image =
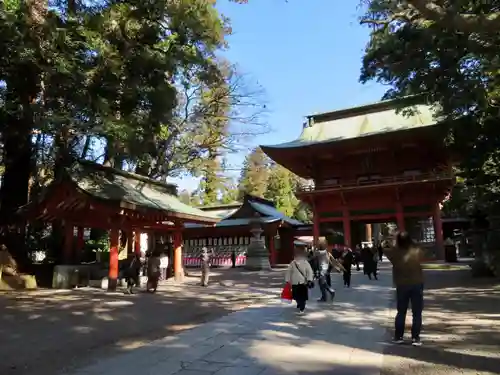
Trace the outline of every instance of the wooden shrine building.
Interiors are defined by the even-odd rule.
[[[187,266],[197,266],[199,261],[199,254],[204,246],[215,251],[215,264],[229,265],[231,261],[231,254],[235,251],[237,258],[237,264],[244,262],[246,250],[252,236],[250,232],[250,223],[256,219],[260,222],[267,247],[269,251],[271,265],[287,263],[293,258],[293,245],[296,228],[304,224],[286,216],[275,208],[274,204],[270,201],[250,195],[245,195],[243,201],[235,204],[206,207],[202,208],[206,213],[222,219],[213,226],[186,223],[184,232],[185,262]]]
[[[183,275],[182,254],[183,232],[185,223],[200,223],[212,225],[219,220],[207,213],[187,205],[177,199],[176,186],[162,183],[145,177],[85,161],[78,161],[65,170],[60,179],[54,181],[34,200],[19,209],[19,213],[30,222],[39,220],[47,222],[62,221],[64,229],[64,251],[66,263],[70,263],[74,258],[74,227],[78,228],[76,251],[82,251],[84,228],[98,228],[110,231],[110,253],[108,283],[109,290],[116,288],[119,270],[119,238],[120,232],[128,234],[135,233],[135,240],[128,241],[130,248],[135,242],[135,252],[139,251],[139,233],[156,231],[171,234],[173,241],[173,272],[176,279],[181,279]]]
[[[272,146],[262,146],[263,151],[272,159],[302,177],[310,180],[310,185],[301,187],[297,193],[299,198],[311,206],[314,213],[313,234],[316,239],[333,228],[343,230],[345,244],[349,247],[361,242],[366,224],[394,222],[399,230],[407,230],[422,243],[426,244],[439,258],[443,258],[443,240],[440,205],[455,181],[452,171],[452,161],[443,144],[444,129],[435,121],[431,107],[418,104],[414,97],[403,101],[386,101],[364,106],[308,116],[301,135],[297,140]],[[412,114],[398,112],[396,108],[414,109]]]

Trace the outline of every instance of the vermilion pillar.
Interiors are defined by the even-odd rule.
[[[366,224],[365,227],[365,231],[366,241],[371,241],[372,239],[372,228],[371,224]]]
[[[444,259],[444,241],[442,227],[441,211],[438,203],[436,206],[434,212],[433,219],[435,235],[436,249],[436,255],[437,259],[441,260]]]
[[[175,281],[182,281],[184,277],[182,253],[182,229],[176,229],[173,236],[174,248],[174,277]]]
[[[64,263],[68,264],[72,262],[74,253],[73,250],[74,228],[73,224],[69,221],[65,221],[64,224],[64,245],[63,252]]]
[[[140,255],[141,253],[141,246],[140,242],[141,232],[139,231],[135,231],[133,236],[134,242],[134,253]]]
[[[110,229],[110,252],[108,282],[108,290],[112,291],[116,290],[118,278],[119,270],[119,229]]]

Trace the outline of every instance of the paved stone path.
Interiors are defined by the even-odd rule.
[[[251,307],[187,331],[152,342],[147,345],[107,359],[102,359],[93,365],[65,375],[137,375],[228,375],[331,374],[379,374],[382,364],[383,339],[385,331],[384,324],[388,320],[391,279],[389,272],[383,271],[378,281],[370,281],[360,273],[353,272],[353,288],[343,289],[340,275],[334,277],[334,284],[337,288],[337,297],[333,304],[319,304],[314,302],[319,291],[315,290],[306,314],[298,315],[294,307],[277,300]]]

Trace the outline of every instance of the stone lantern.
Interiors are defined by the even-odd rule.
[[[257,212],[254,217],[250,222],[250,232],[252,235],[247,251],[246,261],[245,268],[249,270],[271,270],[271,267],[269,259],[269,253],[265,245],[265,240],[261,236],[263,232],[260,219],[260,216]]]

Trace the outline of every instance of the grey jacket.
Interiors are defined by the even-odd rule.
[[[285,281],[290,283],[293,285],[306,284],[310,281],[313,281],[314,277],[314,273],[307,259],[305,258],[298,258],[291,262],[287,270],[285,277]]]

